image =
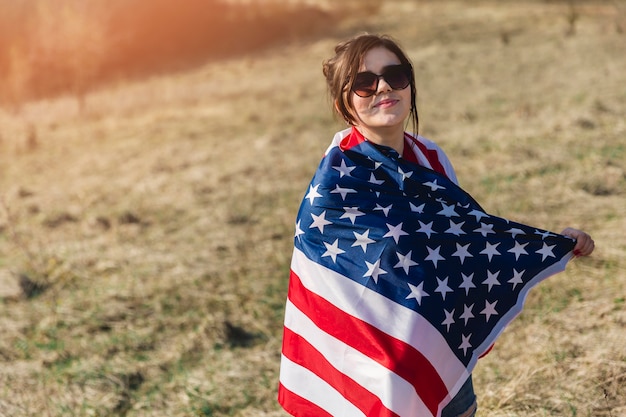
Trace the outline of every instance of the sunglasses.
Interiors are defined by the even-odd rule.
[[[365,98],[374,95],[378,89],[379,81],[382,77],[390,87],[395,90],[401,90],[407,87],[410,83],[412,75],[411,69],[408,65],[402,64],[398,65],[391,65],[384,68],[382,74],[378,75],[370,71],[357,73],[352,86],[351,89],[357,96]]]

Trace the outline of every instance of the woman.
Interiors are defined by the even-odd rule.
[[[477,405],[470,374],[479,355],[485,354],[504,327],[519,312],[527,291],[540,280],[563,269],[570,256],[587,256],[594,250],[593,240],[582,231],[567,227],[560,236],[490,216],[458,186],[452,163],[434,142],[404,131],[409,119],[417,132],[416,90],[412,64],[397,43],[388,37],[363,34],[340,44],[322,67],[335,109],[350,127],[336,135],[313,180],[299,212],[286,315],[279,400],[285,409],[295,416],[349,415],[474,416]],[[499,274],[509,266],[534,254],[534,265],[510,268],[510,280]],[[473,257],[489,265],[483,270],[473,266]],[[481,314],[485,323],[467,328]],[[458,333],[443,341],[439,336],[452,334],[457,325]],[[509,301],[510,313],[497,309]],[[484,310],[473,310],[478,302],[484,302]],[[467,298],[479,290],[485,293],[477,298]],[[465,212],[464,222],[455,220]],[[495,262],[503,262],[496,273]],[[477,224],[468,228],[473,218]]]

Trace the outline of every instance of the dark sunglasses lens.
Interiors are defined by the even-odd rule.
[[[410,77],[408,69],[405,66],[399,65],[397,66],[389,67],[382,76],[392,89],[404,89],[409,85],[410,81]]]
[[[378,77],[374,74],[370,72],[365,72],[356,74],[355,80],[353,84],[352,89],[358,96],[362,97],[366,97],[370,96],[374,94],[376,90],[378,81]]]

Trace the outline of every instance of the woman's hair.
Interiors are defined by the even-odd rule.
[[[411,89],[411,108],[410,115],[413,125],[413,130],[417,135],[419,123],[416,102],[416,88],[413,67],[410,61],[397,42],[388,36],[382,35],[363,34],[352,38],[338,44],[335,48],[335,56],[323,61],[323,73],[326,78],[328,90],[337,112],[348,124],[352,125],[356,124],[355,113],[350,92],[357,73],[367,52],[378,47],[383,47],[396,55],[402,64],[408,65],[411,69],[410,85]]]

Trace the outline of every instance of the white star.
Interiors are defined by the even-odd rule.
[[[384,180],[379,180],[375,177],[374,173],[371,173],[370,177],[369,182],[376,185],[379,185],[384,183]]]
[[[520,234],[523,235],[526,233],[521,229],[517,228],[512,228],[506,231],[511,234],[514,239],[515,237]]]
[[[425,259],[425,260],[429,260],[433,262],[436,269],[437,267],[437,261],[442,260],[446,259],[442,257],[439,253],[441,246],[440,246],[435,249],[432,249],[428,247],[426,247],[429,253],[429,254]]]
[[[433,231],[432,228],[433,222],[431,221],[430,223],[426,224],[425,224],[421,221],[419,221],[419,222],[421,226],[416,232],[422,232],[427,234],[429,239],[431,236],[431,234],[436,233],[438,232]]]
[[[437,184],[437,180],[431,181],[422,184],[424,185],[431,188],[431,191],[436,191],[439,189],[444,189],[446,188]]]
[[[399,166],[398,168],[398,172],[401,176],[402,174],[402,181],[403,181],[410,177],[413,173],[413,171],[409,171],[405,173]]]
[[[500,272],[492,273],[489,271],[487,271],[488,278],[484,281],[481,283],[488,285],[488,292],[490,292],[491,288],[495,285],[500,285],[500,283],[497,279],[498,276]]]
[[[472,347],[472,346],[469,342],[470,337],[471,339],[472,334],[467,335],[469,336],[462,335],[462,342],[460,346],[459,345],[459,349],[463,349],[464,353],[464,355],[467,355],[467,349]]]
[[[329,256],[332,258],[333,262],[336,262],[336,256],[340,254],[345,253],[345,251],[339,248],[338,245],[338,239],[336,239],[334,243],[332,245],[325,242],[323,242],[326,247],[326,251],[322,256],[322,257]]]
[[[513,290],[514,290],[517,284],[522,284],[523,282],[522,275],[524,274],[525,270],[523,270],[520,272],[516,271],[516,269],[513,269],[513,272],[514,276],[508,282],[512,284],[513,284]]]
[[[474,256],[470,253],[469,254],[468,248],[470,245],[469,243],[463,246],[462,246],[458,243],[456,243],[457,250],[452,254],[452,256],[456,256],[460,258],[461,265],[462,263],[463,265],[465,258],[472,257]]]
[[[340,218],[341,219],[345,218],[349,218],[352,224],[354,224],[356,219],[356,217],[365,215],[364,214],[364,213],[358,210],[358,207],[343,207],[343,208],[345,212]]]
[[[492,244],[488,242],[486,242],[486,248],[479,253],[482,254],[486,254],[488,257],[489,261],[491,261],[493,256],[496,255],[502,255],[496,250],[497,246],[501,243]]]
[[[444,299],[445,301],[446,294],[449,292],[455,292],[447,285],[448,283],[448,277],[447,277],[442,280],[438,278],[436,278],[438,283],[438,285],[435,291],[441,293],[443,301]]]
[[[375,283],[377,283],[379,275],[382,275],[388,273],[381,268],[380,267],[380,259],[373,264],[369,263],[370,262],[365,261],[366,264],[368,269],[367,272],[362,276],[365,277],[371,276],[374,280]]]
[[[337,170],[340,174],[340,178],[346,175],[350,176],[350,172],[356,168],[355,166],[350,167],[346,166],[345,161],[346,160],[342,160],[340,166],[333,166],[333,169]]]
[[[491,316],[494,315],[498,315],[498,313],[495,308],[495,304],[496,305],[498,301],[497,300],[492,303],[489,303],[489,302],[485,300],[485,308],[479,314],[483,314],[487,317],[485,317],[486,322],[488,322]]]
[[[369,238],[369,229],[362,234],[353,231],[354,237],[355,235],[356,240],[352,245],[352,247],[359,246],[362,248],[364,253],[366,252],[367,246],[367,245],[375,242],[375,241]]]
[[[541,238],[543,239],[547,238],[545,237],[555,236],[554,234],[548,231],[544,231],[537,229],[534,231],[536,232],[534,233],[538,235],[543,237]]]
[[[425,207],[425,203],[421,204],[420,206],[416,206],[412,203],[410,203],[410,208],[412,212],[414,212],[422,214]]]
[[[544,241],[543,246],[540,250],[537,250],[537,253],[541,253],[542,255],[542,261],[543,261],[548,257],[556,257],[553,253],[552,248],[553,248],[557,245],[547,245]]]
[[[399,241],[399,238],[404,235],[408,235],[408,233],[404,232],[402,229],[403,221],[396,226],[393,226],[389,224],[386,224],[389,230],[383,237],[393,237],[393,238],[396,243],[396,245]]]
[[[446,205],[446,204],[442,202],[442,210],[437,213],[438,215],[442,215],[448,217],[459,217],[459,214],[456,213],[454,204],[450,205]]]
[[[320,231],[322,234],[324,231],[324,226],[331,224],[332,224],[332,222],[325,219],[326,211],[324,211],[318,216],[312,213],[311,214],[313,221],[309,228],[312,228],[317,227]]]
[[[473,316],[472,310],[474,306],[474,304],[473,304],[470,306],[464,305],[464,310],[460,318],[464,319],[464,324],[467,325],[468,320],[475,317]]]
[[[524,249],[528,244],[529,243],[520,244],[520,243],[516,241],[515,243],[515,247],[509,250],[507,251],[515,254],[516,261],[519,257],[521,255],[528,255],[528,252]]]
[[[430,295],[424,291],[423,288],[423,282],[422,282],[417,286],[415,286],[409,283],[407,283],[411,291],[409,295],[405,298],[408,299],[413,298],[417,300],[418,305],[421,305],[422,298]]]
[[[474,232],[478,232],[482,234],[483,237],[485,237],[489,234],[495,234],[495,232],[493,230],[493,224],[486,224],[481,222],[481,227],[477,229],[474,230]]]
[[[312,205],[314,201],[315,198],[322,197],[322,195],[318,193],[317,188],[318,190],[319,185],[319,184],[315,186],[310,185],[310,189],[305,198],[307,198],[310,200],[310,204]]]
[[[346,198],[347,194],[352,193],[356,193],[357,191],[353,189],[345,188],[343,188],[338,185],[335,186],[337,187],[333,190],[329,192],[332,193],[337,193],[341,195],[343,201]]]
[[[410,267],[418,265],[419,264],[411,259],[412,255],[412,250],[407,253],[407,255],[402,255],[401,253],[397,252],[396,253],[398,257],[399,261],[394,267],[395,268],[403,268],[406,274],[407,274],[408,276]]]
[[[387,217],[391,208],[392,208],[392,204],[386,207],[382,207],[381,205],[377,203],[375,208],[373,209],[376,210],[383,211],[383,212],[386,218]]]
[[[484,217],[491,217],[484,212],[474,209],[467,214],[472,215],[476,217],[476,222],[478,222]]]
[[[460,222],[462,223],[457,224],[450,220],[450,225],[449,229],[446,230],[445,233],[450,233],[459,236],[467,233],[462,230],[462,226],[466,223],[464,222]]]
[[[459,285],[459,288],[464,288],[466,293],[467,296],[471,288],[476,288],[476,287],[473,282],[474,273],[470,274],[471,275],[466,275],[462,272],[462,279],[463,281],[461,285]]]
[[[295,235],[294,237],[299,239],[300,241],[300,236],[305,233],[301,228],[300,225],[301,221],[300,218],[296,224],[296,228]]]
[[[455,323],[453,316],[455,311],[454,309],[450,312],[444,309],[445,319],[441,324],[444,325],[446,325],[446,331],[450,332],[449,331],[450,325]]]

